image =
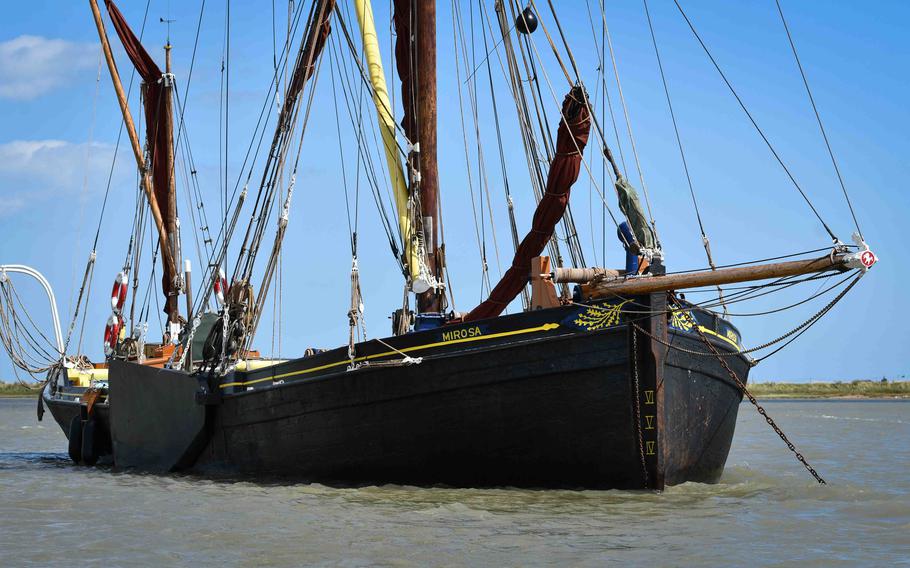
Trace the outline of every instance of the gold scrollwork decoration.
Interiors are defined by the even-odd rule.
[[[604,307],[588,307],[585,312],[579,314],[573,323],[587,331],[594,331],[614,326],[620,323],[621,314],[623,306],[632,300],[626,300],[621,303]]]
[[[696,324],[695,320],[689,311],[683,311],[677,310],[672,312],[670,323],[670,326],[681,330],[688,331],[692,330]]]

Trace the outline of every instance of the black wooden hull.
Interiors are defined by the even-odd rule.
[[[559,308],[500,318],[474,336],[468,331],[447,336],[449,341],[428,341],[436,331],[413,334],[394,348],[423,356],[419,364],[404,364],[363,346],[364,360],[374,357],[384,363],[351,370],[334,362],[342,353],[331,352],[246,374],[236,374],[221,381],[221,396],[198,397],[205,405],[205,424],[191,451],[175,441],[173,469],[181,468],[205,474],[261,475],[340,484],[395,483],[425,485],[624,488],[658,488],[687,481],[712,482],[720,477],[731,445],[741,393],[716,358],[690,354],[665,346],[664,342],[697,351],[707,351],[704,342],[694,333],[663,328],[663,343],[649,338],[647,329],[636,330],[628,324],[572,327],[579,309]],[[143,450],[122,429],[154,426],[122,422],[113,423],[115,464],[119,447],[128,449],[131,461]],[[118,377],[137,374],[136,365],[122,363],[111,368],[112,405],[130,392],[116,393]],[[741,356],[727,358],[744,381],[749,366]],[[187,411],[175,408],[173,417],[158,409],[154,420],[176,420]],[[711,338],[720,351],[731,351],[731,345]],[[187,376],[177,371],[154,371],[165,374]],[[142,469],[161,469],[159,462]]]
[[[87,417],[86,406],[77,396],[57,397],[49,397],[49,386],[39,396],[43,396],[43,405],[46,407],[69,440],[71,423],[77,417],[84,421]],[[112,452],[109,407],[106,403],[96,404],[93,410],[93,416],[95,423],[95,435],[97,450],[103,458],[102,463],[109,463]]]

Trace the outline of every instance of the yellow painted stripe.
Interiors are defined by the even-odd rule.
[[[729,338],[714,331],[703,326],[699,326],[699,330],[712,335],[725,341],[737,349],[740,349],[740,346],[734,341]]]
[[[353,362],[359,362],[367,360],[385,357],[397,354],[429,349],[440,346],[457,344],[492,339],[555,329],[559,327],[559,323],[549,323],[536,327],[497,333],[437,342],[404,348],[355,358]],[[281,374],[271,377],[267,377],[250,381],[226,383],[220,386],[224,388],[238,386],[245,386],[266,381],[274,381],[293,376],[311,373],[330,368],[350,364],[350,359],[340,361],[306,369]]]

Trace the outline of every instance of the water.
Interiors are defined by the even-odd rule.
[[[67,458],[64,436],[50,417],[37,424],[34,400],[0,399],[0,564],[49,566],[260,565],[517,566],[539,565],[602,566],[609,561],[666,566],[682,565],[841,566],[910,564],[910,401],[774,401],[765,406],[830,484],[819,487],[786,450],[785,446],[748,405],[742,405],[735,442],[721,484],[685,484],[660,493],[613,491],[559,491],[431,489],[395,486],[341,489],[312,484],[280,485],[205,480],[192,477],[135,475],[72,466]]]

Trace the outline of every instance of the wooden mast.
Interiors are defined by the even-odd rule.
[[[89,0],[106,61],[121,110],[138,168],[142,177],[142,186],[147,198],[158,233],[161,252],[163,261],[171,270],[171,274],[176,274],[176,265],[168,242],[167,233],[162,217],[152,186],[148,170],[146,166],[141,146],[129,108],[128,103],[112,53],[100,11],[96,0]]]
[[[442,267],[440,262],[438,246],[438,185],[437,138],[436,0],[420,0],[412,4],[414,11],[414,59],[416,63],[412,76],[415,94],[419,150],[418,154],[420,178],[419,188],[422,222],[425,241],[427,267],[431,275],[438,281],[442,281]],[[432,289],[417,295],[417,305],[419,313],[439,313],[443,308],[441,290]]]
[[[177,214],[175,168],[173,120],[173,102],[172,98],[173,80],[171,69],[171,53],[172,47],[168,38],[165,48],[166,60],[166,75],[162,82],[162,103],[164,116],[172,119],[163,121],[166,130],[167,144],[168,200],[167,206],[168,210],[166,232],[172,258],[177,262],[180,256],[177,222]],[[177,301],[178,287],[172,285],[167,300],[169,320],[172,324],[179,322],[179,306]],[[178,273],[173,271],[175,280],[179,280]]]

